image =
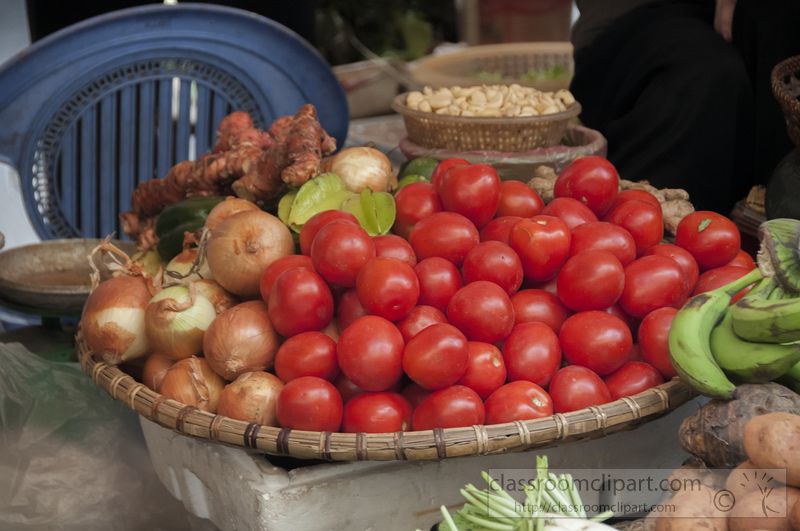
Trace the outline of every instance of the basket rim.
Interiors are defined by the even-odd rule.
[[[76,349],[81,366],[97,386],[147,419],[186,435],[250,449],[273,455],[285,455],[302,459],[321,459],[330,461],[395,460],[437,460],[450,457],[486,455],[527,450],[575,439],[604,436],[607,432],[624,430],[661,415],[685,403],[695,395],[688,385],[676,378],[640,393],[598,406],[537,419],[500,424],[378,434],[369,433],[313,432],[249,423],[206,412],[165,397],[147,387],[117,367],[95,359],[84,339],[79,325],[76,335]],[[534,437],[539,431],[547,435],[542,438]]]
[[[574,45],[569,41],[543,41],[539,42],[524,42],[491,44],[472,46],[459,50],[439,55],[432,55],[419,59],[412,64],[415,71],[419,69],[426,70],[442,63],[450,63],[477,57],[503,55],[512,53],[516,55],[536,53],[560,53],[567,54],[571,57],[574,51]]]

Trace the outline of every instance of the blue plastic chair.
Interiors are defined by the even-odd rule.
[[[232,110],[249,111],[258,127],[266,127],[278,116],[295,113],[301,105],[310,102],[317,107],[321,124],[342,146],[347,133],[348,117],[345,95],[322,57],[297,35],[275,22],[245,11],[213,5],[185,4],[173,6],[154,5],[123,10],[87,20],[58,32],[29,47],[0,68],[0,159],[19,170],[27,212],[38,234],[44,239],[72,237],[102,237],[120,230],[118,214],[129,209],[132,192],[138,183],[156,177],[163,177],[174,163],[192,158],[211,149],[219,121]]]

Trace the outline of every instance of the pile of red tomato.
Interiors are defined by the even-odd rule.
[[[277,400],[277,415],[281,426],[306,430],[360,432],[387,432],[490,424],[537,418],[597,405],[646,390],[675,375],[668,355],[667,336],[672,317],[690,295],[728,283],[755,267],[752,259],[740,249],[739,231],[729,219],[712,212],[694,212],[680,223],[675,244],[663,243],[662,209],[654,196],[642,190],[618,191],[619,177],[614,167],[602,157],[577,159],[558,176],[554,200],[546,206],[534,190],[519,181],[502,182],[492,167],[451,158],[440,163],[429,181],[409,184],[396,193],[397,219],[392,234],[370,238],[351,214],[338,211],[324,211],[308,221],[300,233],[301,254],[276,260],[264,273],[261,288],[274,328],[287,338],[276,354],[275,372],[286,383]],[[334,321],[341,335],[321,332]]]

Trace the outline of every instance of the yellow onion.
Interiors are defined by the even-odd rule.
[[[270,368],[279,345],[279,338],[270,321],[266,304],[261,301],[249,301],[233,307],[223,312],[213,321],[204,335],[203,344],[204,355],[212,369],[226,380],[231,381],[244,372],[261,371]]]
[[[84,308],[81,321],[81,329],[87,345],[92,352],[103,359],[106,363],[115,364],[143,356],[148,350],[148,341],[145,331],[145,318],[146,308],[151,297],[151,285],[148,280],[141,276],[119,275],[103,282],[89,295]]]
[[[207,279],[195,281],[192,284],[199,295],[203,296],[211,302],[217,315],[230,308],[238,304],[238,300],[232,295],[223,289],[216,281]]]
[[[204,224],[206,228],[213,231],[218,225],[231,216],[237,213],[250,210],[260,210],[258,206],[249,200],[231,196],[227,196],[225,200],[217,204],[209,213]]]
[[[351,147],[343,149],[337,154],[325,162],[325,170],[335,173],[343,180],[348,190],[359,193],[365,188],[369,188],[375,192],[385,192],[395,187],[397,183],[390,160],[383,152],[371,147]]]
[[[200,353],[202,348],[203,335],[216,316],[215,308],[208,299],[188,287],[177,285],[163,289],[151,299],[145,312],[145,329],[151,351],[162,354],[172,359],[183,359]]]
[[[213,230],[207,245],[207,253],[208,263],[214,278],[222,287],[235,295],[248,298],[256,298],[259,294],[259,284],[262,273],[273,261],[294,253],[294,241],[288,228],[276,217],[260,210],[251,210],[234,214],[225,220]]]
[[[269,426],[278,426],[276,411],[277,398],[284,386],[283,382],[273,374],[261,371],[243,373],[233,382],[225,386],[220,397],[217,413],[224,416],[247,422],[252,422]]]
[[[142,382],[148,387],[154,391],[159,392],[162,381],[167,371],[175,362],[175,361],[161,354],[156,353],[149,356],[146,361],[143,369]]]
[[[187,405],[212,413],[216,413],[220,396],[225,384],[224,380],[212,370],[204,359],[196,357],[191,357],[178,361],[167,371],[160,385],[160,393],[165,396]]]
[[[212,275],[208,265],[207,260],[203,260],[198,266],[197,270],[189,274],[193,267],[198,256],[198,248],[185,248],[182,252],[175,256],[167,265],[165,269],[165,282],[176,282],[185,285],[193,281],[203,279],[213,279]]]

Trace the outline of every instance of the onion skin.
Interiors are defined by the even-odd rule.
[[[238,299],[228,292],[223,289],[216,281],[208,279],[204,279],[193,282],[193,285],[199,295],[203,296],[211,302],[217,315],[239,303]]]
[[[144,366],[142,378],[142,383],[154,391],[159,392],[164,377],[169,368],[173,366],[175,361],[161,354],[152,354],[147,359]]]
[[[172,259],[167,265],[165,269],[165,280],[186,285],[190,282],[202,279],[213,279],[212,275],[207,263],[207,260],[201,263],[197,272],[188,275],[198,255],[198,248],[186,248]]]
[[[277,398],[284,386],[283,382],[271,373],[259,371],[243,373],[234,381],[226,386],[221,393],[217,410],[218,414],[242,421],[255,423],[268,426],[278,426],[276,410]]]
[[[345,184],[348,190],[358,193],[365,188],[369,188],[375,192],[385,192],[397,186],[397,180],[390,161],[384,153],[374,148],[368,147],[350,147],[342,150],[337,154],[325,162],[324,170],[332,172],[339,176]]]
[[[216,413],[220,396],[225,384],[224,380],[212,370],[204,358],[190,357],[177,362],[168,370],[161,383],[160,393],[166,397],[211,413]]]
[[[216,316],[215,309],[209,300],[197,293],[196,289],[183,286],[173,286],[164,289],[151,299],[145,312],[145,330],[151,350],[175,360],[187,358],[201,352],[204,333]]]
[[[212,231],[228,218],[237,213],[252,210],[261,210],[258,206],[252,202],[238,197],[228,196],[221,202],[216,205],[209,213],[205,222],[205,228]]]
[[[270,321],[266,304],[261,301],[249,301],[233,307],[220,314],[210,325],[203,338],[203,351],[206,359],[212,369],[226,380],[233,381],[241,374],[254,371],[263,371],[271,367],[279,344],[279,338]]]
[[[87,345],[93,353],[107,363],[114,365],[143,356],[148,352],[149,346],[145,330],[145,318],[146,308],[151,297],[151,285],[148,280],[141,276],[120,275],[101,283],[89,296],[84,307],[81,322],[81,329]]]
[[[232,215],[213,230],[207,246],[207,257],[209,266],[215,280],[230,293],[246,298],[255,298],[259,296],[259,285],[262,273],[276,259],[293,254],[294,250],[294,242],[288,227],[276,217],[260,210],[249,210]]]

